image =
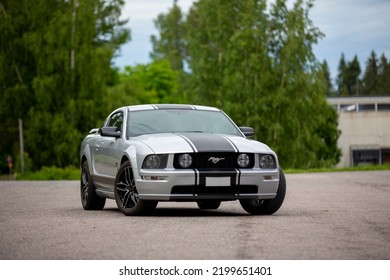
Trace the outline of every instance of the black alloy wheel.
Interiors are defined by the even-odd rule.
[[[255,215],[271,215],[278,211],[283,203],[286,193],[286,181],[284,173],[282,169],[280,169],[280,175],[278,188],[277,193],[275,198],[271,199],[264,200],[254,199],[240,199],[240,203],[243,209],[249,213]]]
[[[81,170],[80,187],[80,193],[82,205],[85,210],[102,210],[104,207],[106,200],[105,198],[102,198],[97,195],[95,189],[89,170],[88,162],[85,160],[82,164]]]
[[[141,215],[153,211],[157,205],[157,201],[152,201],[139,199],[139,197],[132,170],[132,168],[129,161],[125,161],[121,166],[118,171],[115,182],[114,190],[116,203],[121,212],[127,216]]]

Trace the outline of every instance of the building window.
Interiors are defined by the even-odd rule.
[[[382,157],[382,164],[390,164],[390,148],[386,149],[382,149],[381,151]]]
[[[378,149],[368,149],[364,150],[362,149],[360,150],[353,150],[352,153],[352,166],[369,165],[376,165],[380,164],[380,150]]]
[[[378,104],[378,111],[390,111],[390,104]]]
[[[375,111],[375,104],[359,104],[359,111]]]

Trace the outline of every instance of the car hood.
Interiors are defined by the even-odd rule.
[[[243,137],[231,135],[208,133],[162,133],[160,134],[152,134],[144,135],[132,138],[132,141],[139,141],[148,146],[155,154],[178,153],[207,152],[234,152],[257,153],[267,153],[271,152],[270,148],[266,145],[257,141],[247,139]]]

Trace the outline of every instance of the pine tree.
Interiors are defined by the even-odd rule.
[[[378,95],[378,77],[379,79],[378,70],[378,62],[377,57],[375,51],[372,51],[370,56],[366,63],[366,69],[363,77],[364,95],[374,96]]]
[[[351,62],[346,62],[343,54],[342,54],[338,70],[339,71],[337,80],[338,86],[338,91],[341,96],[358,96],[362,94],[362,83],[359,78],[361,71],[360,65],[356,54]]]
[[[346,85],[346,81],[345,74],[346,76],[347,62],[346,64],[344,53],[342,53],[341,56],[338,67],[338,71],[336,83],[337,85],[337,91],[339,96],[344,96],[345,92],[346,93],[345,89]]]
[[[379,63],[378,68],[378,95],[385,96],[390,96],[390,64],[386,57],[384,53],[382,53]]]
[[[361,95],[362,89],[362,84],[360,79],[359,78],[361,71],[360,64],[358,60],[358,57],[355,55],[352,61],[348,63],[346,78],[346,85],[351,96],[354,95],[358,96]]]
[[[321,65],[322,70],[324,77],[326,85],[326,95],[329,96],[336,96],[337,93],[334,91],[333,86],[331,80],[331,76],[328,64],[326,60],[325,59]]]

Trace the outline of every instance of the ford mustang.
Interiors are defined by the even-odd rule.
[[[80,193],[83,208],[87,210],[102,210],[107,199],[114,199],[120,211],[126,215],[142,215],[152,212],[160,201],[181,201],[196,202],[200,209],[217,209],[223,201],[238,200],[245,211],[255,215],[269,215],[275,213],[282,205],[286,191],[286,180],[275,153],[266,145],[260,142],[250,139],[255,133],[251,127],[238,127],[222,110],[212,107],[188,105],[160,104],[158,105],[138,105],[118,108],[111,113],[100,128],[92,129],[82,142],[80,151],[81,179]]]

